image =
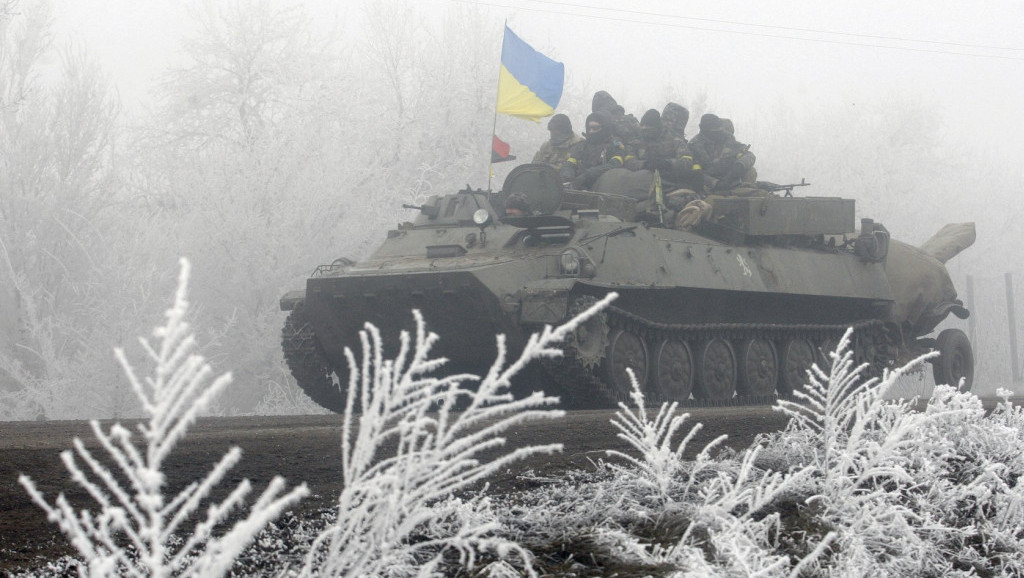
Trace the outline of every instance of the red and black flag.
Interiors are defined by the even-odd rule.
[[[491,164],[496,163],[515,160],[516,156],[510,154],[510,145],[493,134]]]

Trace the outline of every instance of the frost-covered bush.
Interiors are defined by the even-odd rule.
[[[808,385],[793,401],[779,401],[778,409],[792,417],[786,430],[761,436],[751,447],[738,453],[709,451],[723,443],[719,437],[690,460],[683,455],[697,427],[684,434],[681,427],[687,416],[668,403],[649,416],[638,387],[633,394],[635,409],[621,405],[613,421],[632,451],[610,453],[620,462],[600,465],[595,475],[570,475],[566,481],[513,498],[506,521],[549,572],[581,572],[593,566],[624,568],[632,572],[655,575],[744,576],[1016,576],[1024,574],[1024,502],[1019,482],[1024,471],[1024,410],[1004,401],[988,416],[977,397],[940,385],[922,411],[915,400],[891,402],[885,396],[923,357],[880,378],[862,379],[865,366],[854,367],[849,332],[832,355],[829,371],[813,368]]]
[[[618,437],[628,442],[640,456],[636,457],[617,451],[609,451],[608,455],[620,458],[628,464],[628,468],[615,465],[612,468],[655,490],[659,499],[666,503],[672,501],[672,487],[675,480],[682,474],[691,485],[706,465],[712,461],[711,451],[728,437],[723,435],[710,442],[691,463],[683,460],[683,454],[688,444],[702,428],[702,424],[695,424],[676,446],[672,448],[673,438],[690,415],[685,413],[677,413],[679,402],[663,403],[652,422],[648,417],[645,401],[631,369],[626,369],[634,386],[631,395],[635,410],[620,402],[618,411],[611,422],[619,430]]]
[[[26,475],[18,479],[51,521],[57,523],[82,557],[78,573],[89,576],[224,576],[240,553],[268,523],[309,493],[304,483],[284,494],[285,480],[275,476],[246,517],[219,535],[216,530],[241,508],[252,487],[245,479],[220,503],[210,503],[210,493],[241,458],[240,448],[231,448],[204,479],[193,482],[176,495],[166,496],[165,460],[203,410],[209,406],[231,380],[230,373],[212,379],[212,369],[198,353],[192,331],[185,319],[188,309],[186,295],[189,273],[189,263],[183,259],[174,306],[166,312],[166,324],[154,330],[155,346],[145,339],[139,341],[154,366],[152,376],[140,380],[120,348],[115,353],[148,420],[138,425],[144,446],[137,448],[130,430],[116,422],[106,432],[97,420],[90,422],[94,433],[115,469],[103,464],[77,437],[74,441],[75,452],[66,450],[60,455],[73,480],[86,491],[99,508],[95,513],[86,509],[76,510],[61,493],[52,506]],[[198,513],[206,503],[206,517]]]
[[[486,495],[468,493],[472,487],[517,460],[534,454],[561,451],[562,444],[522,447],[493,458],[485,454],[505,445],[504,432],[529,420],[561,418],[563,411],[543,408],[559,401],[539,391],[518,400],[510,394],[511,378],[534,359],[562,354],[554,345],[616,297],[612,294],[557,329],[549,326],[530,337],[519,358],[506,366],[505,336],[497,336],[498,355],[485,377],[466,374],[434,377],[447,360],[429,356],[438,335],[428,332],[421,314],[415,312],[416,334],[402,333],[400,350],[394,359],[384,359],[382,337],[371,323],[361,333],[362,359],[345,349],[350,369],[342,438],[342,469],[344,488],[338,500],[337,520],[315,539],[302,569],[301,576],[402,576],[439,574],[446,559],[456,558],[461,566],[473,570],[481,553],[498,560],[489,571],[508,567],[510,558],[534,576],[530,555],[513,540],[502,536],[497,513]],[[387,454],[386,447],[397,445],[394,455]]]
[[[779,408],[793,418],[787,431],[762,438],[773,463],[802,463],[813,466],[813,485],[799,509],[802,529],[832,530],[838,535],[828,565],[836,571],[861,575],[927,576],[938,575],[1020,575],[1024,570],[1024,528],[1021,524],[1022,494],[1017,482],[1024,470],[1024,436],[1021,432],[1022,412],[1005,401],[988,417],[977,397],[948,386],[937,386],[924,411],[918,411],[913,401],[891,402],[884,398],[905,371],[925,358],[878,378],[859,380],[865,366],[853,367],[848,332],[834,354],[829,375],[815,367],[808,388],[798,394],[798,402],[780,401]]]
[[[596,474],[589,477],[570,476],[567,482],[516,497],[506,521],[519,535],[523,544],[548,561],[547,572],[579,572],[587,563],[662,576],[680,572],[686,575],[795,576],[815,562],[833,538],[832,533],[817,538],[817,547],[796,558],[778,548],[781,527],[777,504],[802,491],[811,468],[796,468],[787,472],[770,472],[755,465],[761,448],[755,447],[743,452],[715,451],[726,438],[722,435],[706,445],[692,461],[682,458],[687,446],[701,426],[697,423],[677,443],[674,439],[689,415],[678,413],[677,404],[663,404],[651,420],[638,384],[633,380],[632,408],[622,403],[612,422],[631,447],[631,453],[608,451],[619,462],[600,464]]]

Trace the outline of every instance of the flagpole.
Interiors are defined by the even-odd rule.
[[[492,145],[487,158],[492,159],[493,153],[492,154],[493,148],[494,138],[496,135],[496,129],[497,109],[498,99],[500,95],[500,67],[502,66],[501,59],[501,54],[503,50],[504,38],[505,36],[504,31],[507,27],[507,19],[504,20],[503,27],[501,50],[499,52],[499,77],[496,86],[494,112],[492,123]],[[488,191],[490,191],[493,177],[493,162],[489,159],[488,182]]]

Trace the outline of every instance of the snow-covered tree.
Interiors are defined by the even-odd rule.
[[[124,238],[131,238],[131,224],[121,223],[115,209],[119,204],[114,158],[118,107],[105,77],[83,48],[71,45],[57,50],[52,43],[48,2],[6,2],[0,4],[0,287],[0,393],[4,398],[0,415],[8,419],[30,417],[68,418],[80,412],[109,415],[133,410],[118,405],[119,395],[100,384],[114,373],[99,344],[109,342],[111,327],[121,327],[126,300],[110,300],[129,278],[117,249]],[[76,379],[88,381],[92,387],[83,387]]]

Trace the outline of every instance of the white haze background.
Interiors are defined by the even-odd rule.
[[[946,222],[977,221],[978,242],[949,265],[962,295],[967,274],[975,276],[979,387],[987,393],[1010,383],[1003,273],[1019,273],[1022,168],[1018,160],[1024,116],[1024,49],[1020,29],[1024,7],[1016,2],[954,3],[687,2],[678,3],[448,2],[122,1],[3,1],[0,121],[0,242],[0,418],[136,416],[110,350],[140,332],[156,310],[153,298],[174,285],[167,266],[186,254],[194,263],[193,301],[205,321],[200,343],[214,363],[233,367],[237,378],[215,411],[226,413],[313,410],[295,388],[280,357],[278,296],[299,287],[312,268],[340,256],[363,257],[380,241],[385,229],[409,217],[399,204],[466,185],[488,187],[489,144],[503,20],[536,48],[566,64],[567,82],[561,108],[580,129],[594,90],[607,89],[636,117],[673,99],[691,109],[692,127],[704,111],[734,119],[739,140],[752,144],[761,178],[782,183],[807,178],[814,194],[857,198],[858,215],[880,219],[898,239],[920,244]],[[525,160],[547,136],[544,126],[502,117],[496,131]],[[38,40],[48,5],[52,16],[49,44]],[[909,376],[907,388],[927,388],[930,378]],[[495,165],[495,189],[512,166]]]

